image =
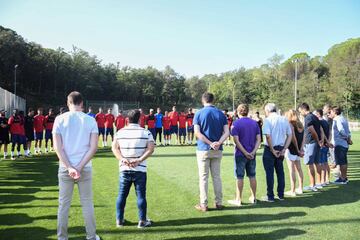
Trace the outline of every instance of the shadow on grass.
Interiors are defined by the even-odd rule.
[[[287,229],[282,229],[271,231],[273,232],[265,233],[257,233],[241,235],[214,235],[200,236],[192,237],[172,238],[168,238],[168,240],[172,239],[181,240],[200,240],[211,239],[232,240],[245,239],[250,240],[254,240],[265,239],[269,240],[278,239],[284,239],[288,237],[301,235],[306,233],[307,232],[302,230],[291,228],[285,228]]]
[[[306,212],[285,212],[277,214],[249,214],[243,215],[239,214],[218,216],[202,217],[194,218],[180,219],[164,221],[156,222],[154,226],[180,226],[184,225],[207,224],[231,224],[257,222],[263,222],[277,220],[281,220],[288,219],[292,217],[301,217],[306,216]]]
[[[32,223],[37,220],[56,220],[58,216],[54,215],[45,216],[37,217],[31,217],[27,214],[19,213],[13,213],[11,214],[1,214],[0,217],[0,225],[17,225],[28,224]]]
[[[39,227],[14,227],[12,228],[0,229],[0,233],[1,239],[31,239],[42,240],[46,240],[55,239],[51,237],[56,234],[56,229],[50,229]],[[84,232],[84,227],[71,227],[67,230],[69,231],[69,236],[73,235],[75,233]],[[84,235],[81,237],[73,238],[69,238],[72,239],[85,239]]]

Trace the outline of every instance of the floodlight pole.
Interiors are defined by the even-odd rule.
[[[294,108],[296,111],[297,107],[297,86],[298,70],[298,59],[293,60],[295,61],[295,70],[294,85]]]

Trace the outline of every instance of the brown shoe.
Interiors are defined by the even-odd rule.
[[[215,209],[218,210],[222,210],[226,207],[223,205],[219,204],[215,204]]]
[[[199,211],[203,212],[207,212],[208,211],[208,207],[200,204],[198,204],[195,206],[195,210],[196,209]]]

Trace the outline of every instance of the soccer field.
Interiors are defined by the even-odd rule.
[[[153,227],[146,229],[137,229],[137,210],[135,194],[133,188],[128,198],[125,217],[127,221],[125,227],[120,229],[115,227],[115,202],[118,190],[118,163],[109,149],[100,149],[93,161],[93,188],[98,234],[105,239],[259,239],[360,239],[360,133],[354,133],[353,138],[354,144],[349,150],[349,185],[332,185],[316,193],[307,193],[295,198],[288,198],[284,201],[272,203],[259,202],[254,206],[247,203],[249,192],[249,184],[246,178],[243,197],[245,205],[239,208],[227,206],[223,211],[211,211],[202,213],[195,210],[194,206],[198,201],[198,180],[195,147],[186,146],[158,147],[148,163],[148,182],[147,187],[148,215],[154,222]],[[51,155],[16,161],[6,160],[0,162],[0,240],[25,239],[56,239],[57,189],[57,173],[58,163],[56,157]],[[233,147],[225,147],[222,169],[224,203],[235,196],[235,181],[233,171]],[[70,212],[69,227],[70,239],[85,239],[84,227],[78,194],[76,188]],[[265,176],[261,159],[262,150],[259,150],[257,160],[258,198],[266,194]],[[213,206],[213,190],[209,184],[210,201],[208,206]],[[285,163],[286,181],[286,190],[290,189],[286,164]],[[305,176],[305,186],[309,179]]]

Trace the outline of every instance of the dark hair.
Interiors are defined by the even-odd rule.
[[[129,122],[132,123],[136,123],[136,125],[139,121],[140,117],[140,111],[136,109],[134,110],[130,110],[128,113]]]
[[[207,103],[213,103],[214,99],[214,95],[212,93],[206,92],[204,94],[203,92],[202,99]]]
[[[335,113],[336,115],[340,115],[342,112],[342,111],[341,107],[337,106],[333,106],[332,109]]]
[[[323,114],[323,110],[321,109],[317,109],[316,111],[322,118]]]
[[[28,111],[29,114],[31,112],[35,110],[33,108],[29,108]]]
[[[257,111],[256,114],[260,115],[259,111]]]
[[[67,99],[70,104],[79,105],[83,102],[83,98],[80,92],[75,91],[71,92],[68,96]]]
[[[43,111],[43,108],[40,107],[36,110],[39,111]]]
[[[307,103],[303,103],[298,107],[301,109],[308,111],[310,111],[310,108],[308,104]]]

